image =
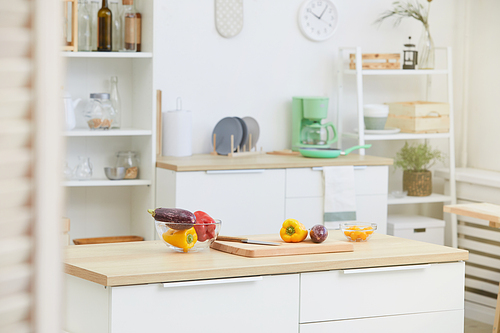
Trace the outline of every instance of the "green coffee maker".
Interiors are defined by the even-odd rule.
[[[328,105],[329,99],[324,97],[293,97],[292,106],[292,151],[298,151],[299,147],[316,148],[330,148],[331,144],[337,141],[337,135],[336,130],[332,122],[322,124],[322,120],[327,118],[328,110]]]

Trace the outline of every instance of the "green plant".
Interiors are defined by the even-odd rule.
[[[426,26],[428,26],[428,17],[430,9],[430,4],[432,0],[427,0],[428,4],[428,8],[426,10],[422,4],[416,1],[411,1],[405,2],[397,1],[393,2],[393,9],[383,12],[379,18],[374,22],[377,24],[381,24],[385,20],[389,18],[394,18],[394,27],[398,26],[403,18],[413,18],[421,22]]]
[[[405,171],[420,172],[424,171],[428,171],[432,165],[433,165],[438,161],[443,161],[444,157],[443,153],[437,149],[432,149],[432,147],[426,143],[422,144],[415,144],[409,145],[407,141],[399,152],[398,151],[394,160],[394,169],[401,169]]]

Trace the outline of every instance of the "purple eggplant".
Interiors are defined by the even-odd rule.
[[[148,211],[153,217],[157,221],[165,222],[167,226],[173,229],[180,230],[190,229],[196,221],[196,218],[194,214],[187,210],[175,208],[157,208],[155,209],[149,209]]]

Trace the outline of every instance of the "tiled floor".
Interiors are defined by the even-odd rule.
[[[492,329],[493,329],[492,325],[484,324],[484,323],[465,318],[465,326],[464,333],[492,333]]]

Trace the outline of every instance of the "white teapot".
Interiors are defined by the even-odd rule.
[[[66,92],[63,98],[65,114],[65,129],[69,131],[70,130],[74,129],[76,125],[75,109],[81,100],[81,98],[75,99],[77,100],[72,100],[71,96],[70,94]]]

